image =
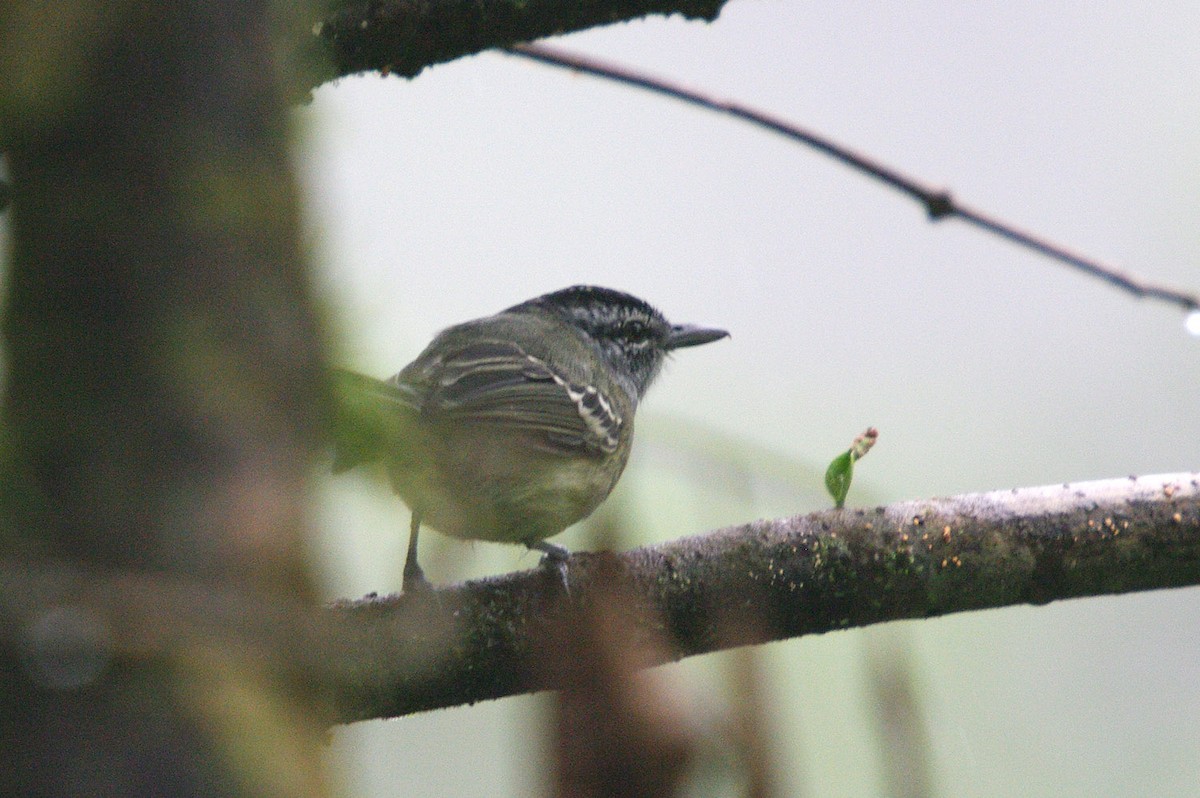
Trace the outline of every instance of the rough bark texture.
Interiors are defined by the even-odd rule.
[[[323,18],[307,32],[296,28],[289,38],[300,37],[292,58],[299,67],[291,70],[296,76],[307,76],[307,85],[296,84],[297,91],[306,91],[326,80],[370,70],[412,77],[428,66],[497,47],[648,16],[678,14],[689,19],[715,20],[726,0],[623,0],[571,2],[552,0],[443,0],[439,2],[413,2],[409,0],[354,0],[329,5]]]
[[[537,690],[571,686],[572,670],[547,664],[546,655],[603,609],[604,624],[620,629],[628,663],[644,667],[716,650],[906,618],[923,618],[970,610],[1200,584],[1200,474],[1178,474],[971,495],[763,521],[614,555],[578,553],[570,560],[568,592],[555,572],[538,569],[406,596],[370,597],[312,612],[299,605],[266,603],[236,590],[215,591],[191,584],[16,562],[0,562],[1,628],[24,628],[41,607],[62,605],[83,608],[103,629],[92,658],[143,663],[214,640],[333,697],[339,721],[389,717]]]
[[[963,611],[1200,584],[1200,474],[1179,474],[976,494],[757,522],[618,555],[635,599],[626,608],[629,645],[664,653],[658,662],[721,649],[900,619],[925,618]],[[334,609],[363,636],[356,657],[368,681],[346,684],[340,711],[344,720],[389,716],[557,686],[534,678],[529,656],[539,641],[586,609],[597,589],[593,582],[595,555],[581,554],[571,559],[569,593],[564,593],[552,574],[532,570],[435,592],[433,596],[373,598]],[[444,635],[430,638],[428,630],[441,628]]]

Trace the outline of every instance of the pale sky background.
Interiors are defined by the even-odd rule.
[[[305,137],[297,152],[330,309],[342,330],[342,362],[381,377],[400,370],[440,328],[573,283],[592,282],[631,291],[659,306],[673,320],[725,326],[733,339],[678,355],[642,406],[636,459],[614,499],[651,541],[824,506],[816,474],[868,424],[881,429],[880,445],[859,468],[852,504],[1200,468],[1200,340],[1187,337],[1179,310],[1130,296],[952,220],[934,225],[906,198],[793,143],[732,120],[630,89],[496,53],[431,68],[413,81],[372,76],[325,86],[295,116]],[[1200,290],[1200,9],[1198,3],[811,3],[733,0],[713,25],[658,18],[565,37],[556,42],[769,110],[951,191],[961,200],[1094,256],[1165,282]],[[883,787],[871,702],[863,687],[868,644],[909,645],[934,753],[934,784],[944,796],[1194,796],[1200,794],[1200,589],[970,614],[785,642],[760,651],[774,679],[777,768],[789,795],[875,796]],[[347,795],[524,795],[540,787],[543,699],[524,698],[341,729],[332,747],[347,773]],[[361,479],[332,480],[320,510],[330,595],[397,590],[408,514],[399,502]],[[422,556],[435,580],[531,566],[537,560],[515,548],[447,541],[425,534]],[[718,655],[662,669],[707,714],[726,662]]]

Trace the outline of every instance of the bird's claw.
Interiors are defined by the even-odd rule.
[[[402,575],[402,593],[406,594],[423,593],[430,591],[433,587],[424,574],[423,569],[419,566],[414,558],[409,558],[405,564]]]
[[[561,546],[543,541],[526,542],[528,549],[540,551],[543,555],[538,566],[547,570],[552,569],[556,572],[565,594],[570,595],[568,564],[571,556],[569,550]]]

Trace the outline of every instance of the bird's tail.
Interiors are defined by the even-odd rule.
[[[418,411],[411,395],[395,384],[340,368],[334,368],[329,371],[334,401],[333,445],[334,452],[333,473],[340,473],[359,465],[380,460],[386,453],[401,450],[411,443],[412,421]]]

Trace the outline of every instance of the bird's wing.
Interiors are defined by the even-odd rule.
[[[544,361],[529,354],[519,344],[498,340],[485,340],[463,345],[424,369],[417,365],[417,373],[403,372],[395,378],[394,385],[415,390],[408,379],[417,378],[422,385],[414,391],[423,394],[421,413],[455,423],[488,424],[527,434],[534,445],[552,452],[568,454],[583,451],[610,453],[617,449],[623,419],[613,401],[596,386],[572,380]]]

